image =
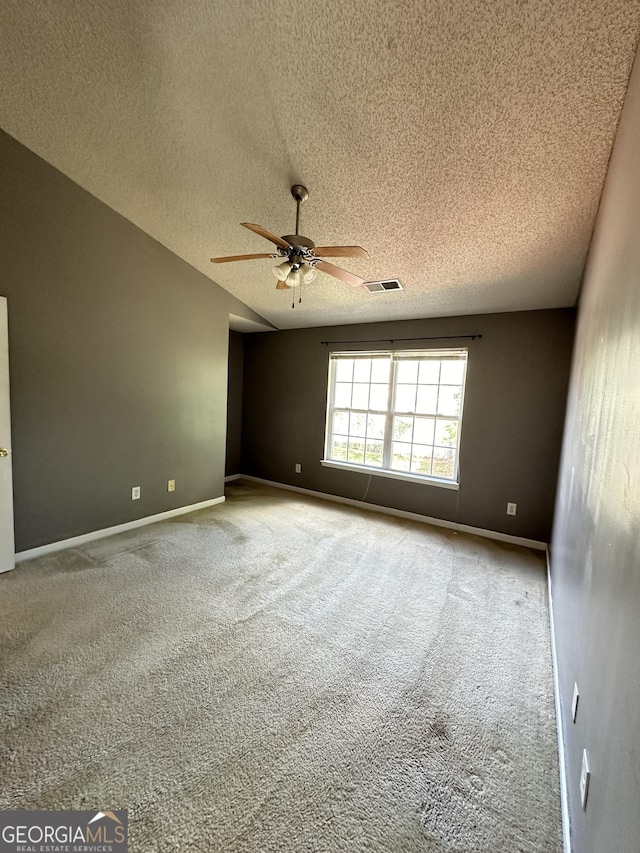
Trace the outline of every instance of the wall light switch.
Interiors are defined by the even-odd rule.
[[[174,492],[176,488],[176,482],[173,478],[172,480],[168,480],[167,487],[167,491],[170,492]]]
[[[141,490],[140,486],[134,486],[136,487],[132,487],[131,494],[131,498],[132,500],[136,500],[140,499],[141,495]]]
[[[507,505],[507,509],[506,511],[508,515],[515,516],[517,511],[517,504],[512,502],[508,502]]]
[[[295,472],[299,474],[301,473],[301,463],[296,463],[295,468]]]
[[[586,748],[583,752],[582,764],[580,780],[580,789],[581,801],[583,810],[586,810],[589,789],[590,775],[589,757]]]
[[[579,691],[577,683],[574,683],[574,687],[572,701],[572,720],[575,724],[576,719],[579,701]]]

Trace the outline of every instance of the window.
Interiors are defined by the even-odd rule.
[[[457,484],[459,442],[467,359],[467,350],[430,350],[426,351],[332,353],[330,359],[325,456],[324,464],[337,467],[363,467],[372,472],[409,479],[420,478],[451,485]]]

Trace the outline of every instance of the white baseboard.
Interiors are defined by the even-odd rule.
[[[547,548],[546,543],[539,541],[511,535],[427,516],[420,514],[396,509],[347,498],[268,480],[248,475],[236,475],[233,479],[243,479],[328,500],[371,511],[425,523],[509,543],[543,551]]]
[[[225,476],[224,481],[227,482],[231,482],[239,479],[243,476],[240,474],[235,474],[231,475]]]
[[[555,626],[552,593],[550,557],[548,546],[546,552],[547,563],[548,597],[550,620],[550,635],[553,671],[554,692],[558,747],[560,785],[561,807],[563,834],[563,847],[564,853],[572,853],[571,842],[569,805],[566,758],[563,729],[563,721],[560,697],[558,666],[555,639]]]
[[[158,522],[164,520],[199,510],[219,504],[225,501],[225,496],[220,497],[181,507],[114,526],[41,546],[31,549],[16,553],[14,560],[18,563],[69,548],[76,547],[95,540]]]

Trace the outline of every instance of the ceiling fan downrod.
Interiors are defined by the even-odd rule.
[[[295,235],[299,235],[299,227],[300,205],[308,199],[308,189],[302,185],[293,185],[291,188],[291,193],[296,202],[296,212]]]

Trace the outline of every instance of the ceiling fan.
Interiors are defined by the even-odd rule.
[[[352,273],[324,260],[325,257],[334,258],[369,258],[368,252],[360,246],[340,246],[316,247],[313,241],[299,234],[299,226],[300,204],[308,199],[308,189],[301,185],[293,185],[290,191],[296,202],[296,217],[295,234],[280,237],[258,225],[245,222],[240,224],[278,246],[278,253],[253,254],[212,258],[211,263],[223,263],[254,259],[275,258],[282,261],[272,269],[277,279],[276,289],[288,289],[297,287],[303,283],[309,283],[315,278],[319,270],[353,286],[364,286],[365,280]]]

